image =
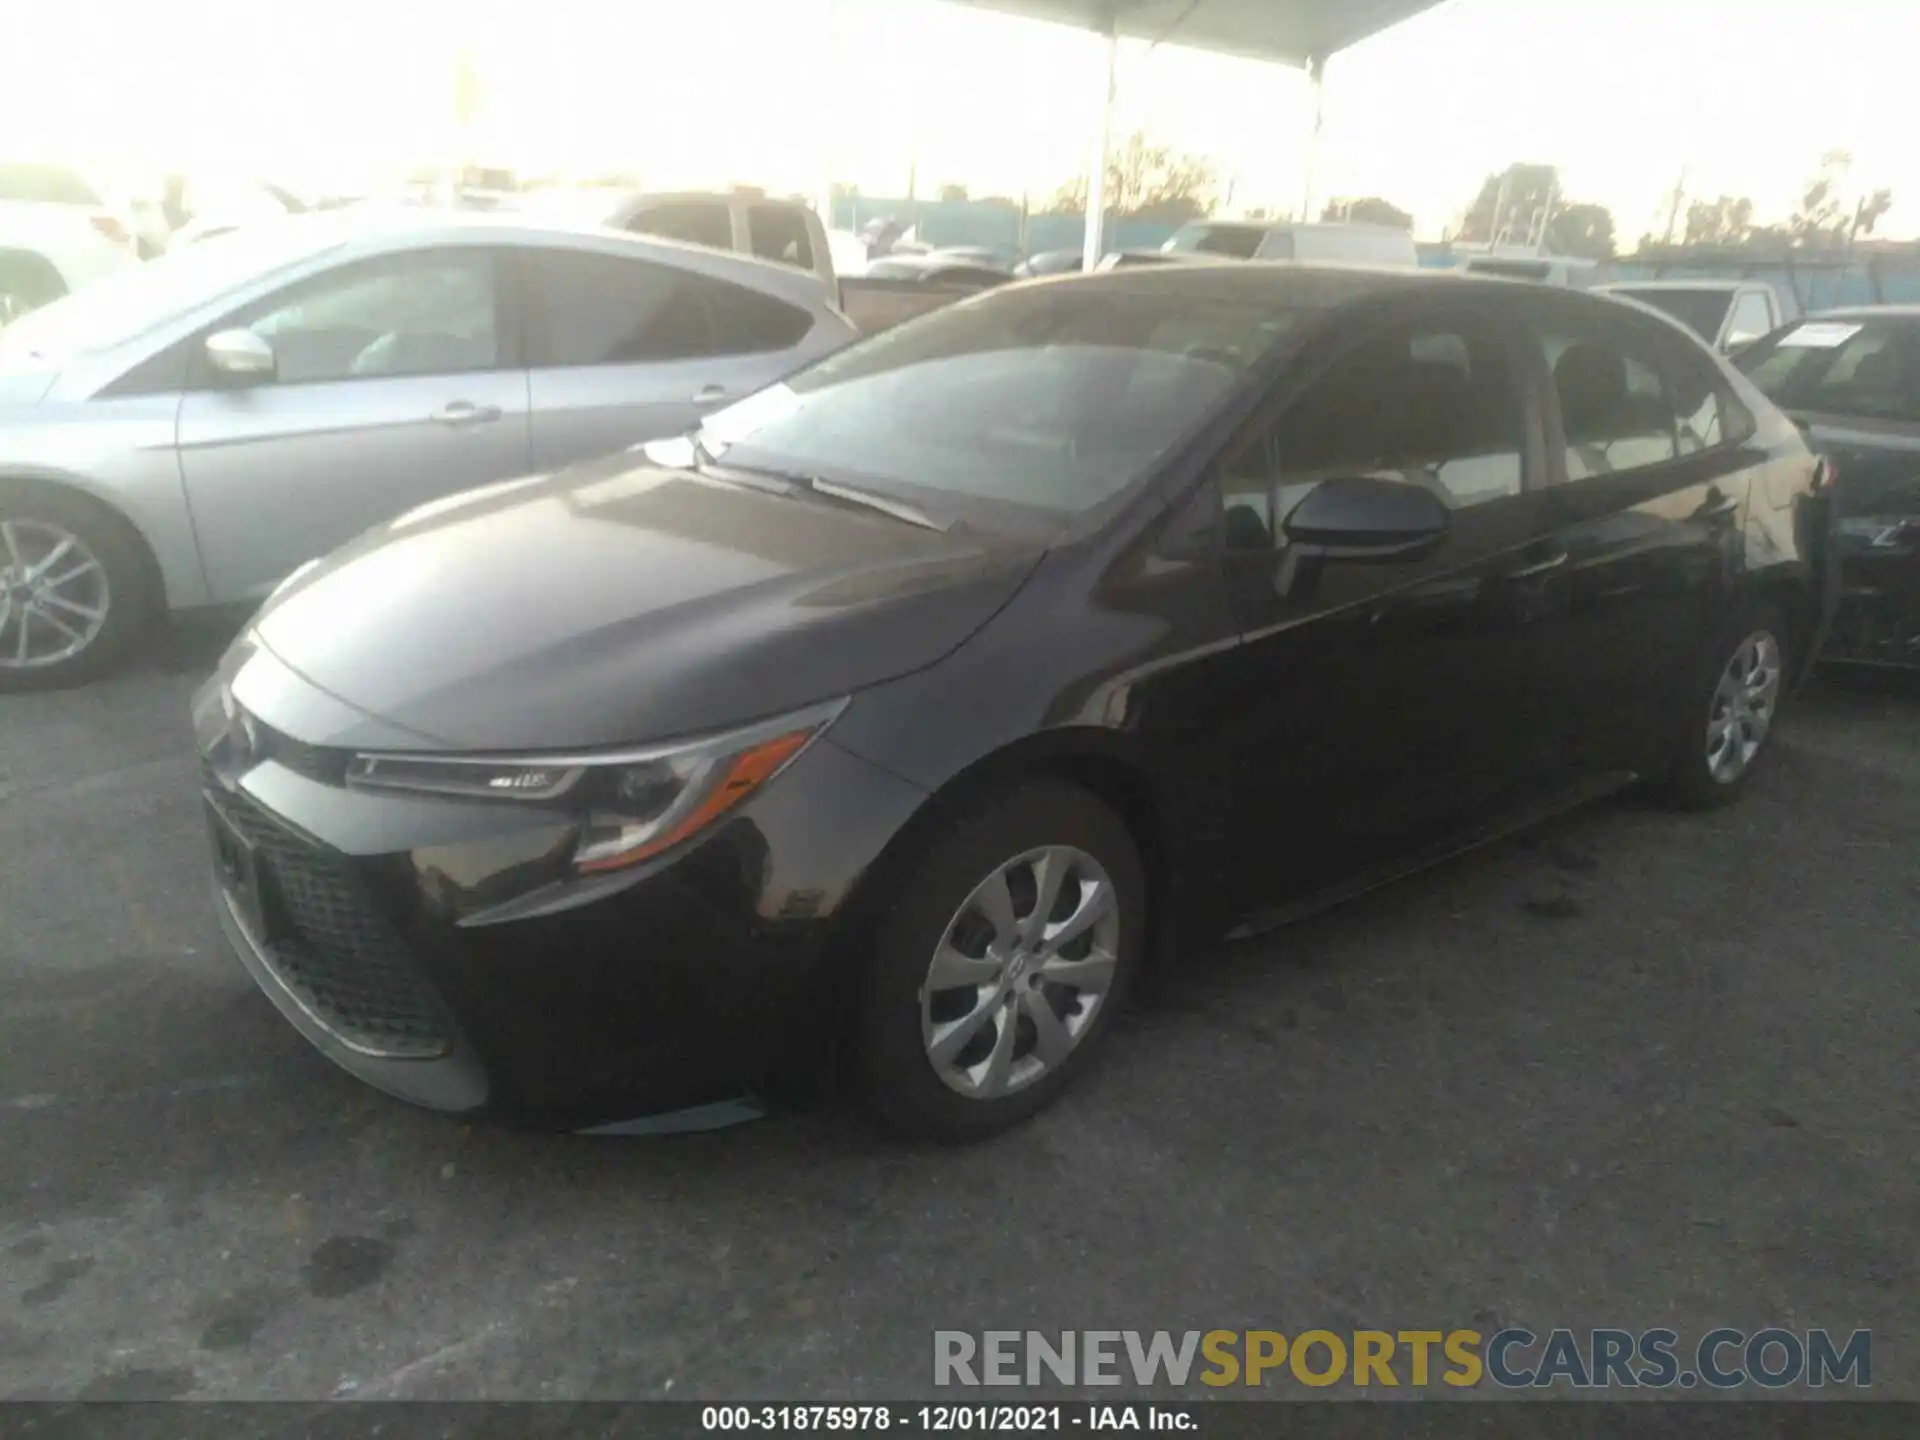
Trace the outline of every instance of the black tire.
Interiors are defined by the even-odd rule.
[[[951,1142],[981,1139],[1020,1123],[1051,1103],[1089,1064],[1111,1029],[1143,960],[1147,940],[1147,880],[1138,847],[1121,819],[1084,788],[1043,777],[1018,783],[974,804],[945,827],[910,871],[900,889],[898,901],[879,923],[857,1017],[852,1049],[867,1106],[884,1127],[902,1136]],[[1113,978],[1082,1035],[1065,1059],[1023,1088],[994,1099],[973,1098],[952,1090],[936,1071],[923,1039],[921,992],[933,956],[957,913],[983,879],[1017,856],[1048,845],[1073,847],[1096,861],[1113,884],[1120,924]]]
[[[1743,794],[1771,751],[1794,672],[1793,633],[1779,607],[1763,602],[1745,608],[1716,634],[1690,680],[1682,719],[1677,723],[1667,770],[1655,790],[1658,798],[1680,810],[1705,810],[1729,803]],[[1716,776],[1709,764],[1707,728],[1713,717],[1721,678],[1746,642],[1753,636],[1770,636],[1778,657],[1779,676],[1769,723],[1756,752],[1733,779]]]
[[[106,572],[107,618],[91,642],[67,661],[21,669],[8,663],[18,636],[13,619],[0,629],[0,692],[59,688],[83,683],[111,670],[150,628],[161,605],[154,569],[137,536],[125,522],[88,498],[58,488],[0,479],[0,522],[55,525],[83,542]],[[8,557],[0,550],[0,570],[7,569]]]

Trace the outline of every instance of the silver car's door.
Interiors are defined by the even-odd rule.
[[[522,251],[534,468],[543,470],[685,431],[705,413],[777,380],[796,365],[795,347],[814,326],[810,312],[757,290],[643,258],[558,248]]]
[[[357,260],[251,305],[218,328],[249,328],[274,347],[275,372],[242,380],[222,377],[198,356],[177,424],[180,464],[211,596],[215,601],[239,601],[263,594],[291,569],[426,500],[528,471],[527,376],[521,365],[500,251],[456,246]]]

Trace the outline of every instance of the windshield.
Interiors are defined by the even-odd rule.
[[[1658,309],[1677,320],[1710,344],[1716,341],[1732,303],[1734,293],[1728,290],[1613,287],[1608,293],[1627,297]]]
[[[843,350],[788,380],[709,417],[699,431],[703,446],[726,464],[857,484],[938,510],[960,508],[1057,523],[1108,501],[1140,479],[1220,405],[1242,375],[1290,328],[1299,309],[1278,298],[1224,298],[1181,287],[1140,294],[1103,286],[1052,285],[1001,291],[933,312]]]
[[[1735,363],[1759,389],[1782,408],[1833,415],[1920,422],[1920,321],[1827,319],[1804,321],[1745,351]]]
[[[54,359],[105,348],[133,337],[229,290],[327,249],[332,231],[321,233],[299,222],[268,222],[220,235],[115,273],[27,315],[0,332],[0,358]]]
[[[1164,252],[1217,254],[1240,259],[1252,259],[1266,235],[1267,228],[1258,224],[1188,224],[1177,230],[1161,247]]]

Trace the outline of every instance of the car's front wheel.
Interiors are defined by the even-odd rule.
[[[1670,799],[1686,808],[1706,808],[1732,800],[1745,788],[1766,752],[1786,697],[1789,674],[1788,630],[1779,611],[1769,604],[1752,608],[1718,637],[1693,681],[1684,722],[1664,788]]]
[[[115,664],[152,615],[151,588],[136,541],[96,505],[54,489],[0,482],[0,690],[50,688],[90,679]]]
[[[863,991],[856,1047],[869,1106],[896,1132],[942,1140],[974,1140],[1015,1125],[1050,1103],[1087,1064],[1122,1003],[1146,943],[1146,880],[1138,848],[1121,818],[1081,787],[1049,779],[1026,782],[975,806],[945,830],[904,880],[896,903],[882,922]]]

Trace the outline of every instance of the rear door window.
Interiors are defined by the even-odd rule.
[[[1748,291],[1740,296],[1736,302],[1728,324],[1728,341],[1734,343],[1758,339],[1771,331],[1775,324],[1772,307],[1766,295],[1757,291]]]
[[[1670,340],[1656,329],[1660,322],[1623,323],[1631,319],[1556,310],[1540,317],[1537,334],[1560,412],[1567,480],[1572,481],[1643,469],[1672,461],[1682,453],[1682,429],[1687,430],[1689,451],[1720,440],[1717,387],[1707,386],[1707,395],[1681,395],[1669,378]],[[1704,419],[1699,413],[1709,402],[1715,407]],[[1699,389],[1697,378],[1688,388]]]
[[[534,265],[531,344],[534,365],[550,367],[621,365],[769,352],[792,347],[811,329],[812,318],[806,311],[747,288],[648,261],[594,253],[554,251],[540,255]]]

